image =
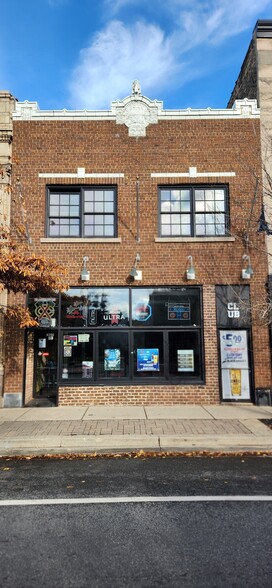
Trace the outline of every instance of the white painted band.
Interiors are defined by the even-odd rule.
[[[36,506],[45,505],[94,504],[111,504],[142,503],[163,503],[174,502],[178,503],[203,502],[272,502],[272,495],[266,495],[202,495],[200,496],[147,496],[115,497],[102,497],[80,498],[60,498],[38,499],[21,499],[0,500],[0,506]]]

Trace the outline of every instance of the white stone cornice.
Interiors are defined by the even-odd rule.
[[[257,106],[257,101],[248,99],[236,100],[232,109],[214,109],[210,108],[202,109],[194,109],[190,108],[177,110],[163,110],[163,102],[150,99],[140,94],[133,94],[121,100],[112,102],[111,110],[69,110],[65,109],[61,110],[40,110],[37,102],[17,102],[13,116],[13,121],[20,120],[83,120],[94,121],[111,120],[116,122],[116,124],[125,124],[129,129],[130,136],[144,136],[146,127],[150,124],[155,124],[161,120],[194,120],[205,119],[210,120],[252,118],[260,118],[260,110]]]

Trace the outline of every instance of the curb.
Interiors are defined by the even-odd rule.
[[[94,435],[82,436],[73,436],[59,436],[12,438],[7,438],[0,442],[0,457],[20,455],[34,455],[81,454],[103,453],[111,454],[143,451],[162,452],[209,452],[238,453],[243,452],[256,454],[260,452],[272,453],[272,437],[265,435],[250,435],[203,436],[188,436],[184,437],[176,436],[124,435],[98,436]]]

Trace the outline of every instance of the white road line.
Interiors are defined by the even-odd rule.
[[[21,499],[0,500],[0,506],[33,506],[46,505],[99,504],[114,504],[119,503],[123,504],[130,503],[162,503],[175,502],[179,503],[200,502],[272,502],[272,495],[222,495],[208,496],[202,495],[204,496],[146,496],[116,497],[104,497],[82,498],[65,498],[33,499]]]

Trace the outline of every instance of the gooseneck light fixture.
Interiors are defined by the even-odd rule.
[[[242,258],[244,264],[247,264],[245,268],[244,266],[242,269],[242,279],[250,279],[254,274],[253,267],[252,269],[251,263],[250,256],[245,254]]]
[[[135,259],[134,264],[131,270],[129,275],[135,280],[141,280],[142,278],[142,271],[138,270],[137,269],[138,262],[140,261],[140,255],[141,254],[137,253]]]
[[[81,277],[81,281],[89,281],[90,277],[90,273],[88,269],[87,268],[87,263],[89,260],[88,256],[83,256],[83,262],[80,277]]]
[[[187,280],[195,280],[196,276],[195,268],[193,264],[193,258],[190,254],[187,259],[187,265],[186,274]]]

